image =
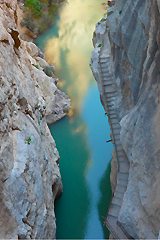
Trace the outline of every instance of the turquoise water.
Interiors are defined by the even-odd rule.
[[[72,103],[71,117],[66,117],[49,127],[54,138],[61,157],[60,163],[60,167],[63,183],[63,193],[61,198],[56,201],[55,211],[57,222],[57,239],[104,239],[108,238],[108,233],[103,224],[107,211],[111,195],[111,190],[109,177],[110,173],[110,164],[112,149],[112,144],[105,141],[109,138],[110,132],[109,125],[100,101],[96,83],[91,73],[89,66],[90,55],[92,46],[91,38],[95,24],[99,18],[103,15],[104,11],[101,4],[104,1],[92,0],[69,0],[60,13],[55,24],[46,32],[37,39],[37,43],[41,48],[45,50],[45,54],[50,63],[56,64],[57,74],[61,80],[61,88],[71,97]]]

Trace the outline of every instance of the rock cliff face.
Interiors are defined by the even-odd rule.
[[[0,197],[0,239],[43,238],[52,240],[55,236],[55,231],[54,200],[57,194],[61,191],[62,185],[58,165],[59,155],[47,125],[47,118],[51,123],[64,116],[66,111],[69,106],[69,100],[64,93],[57,89],[56,84],[57,79],[53,75],[50,77],[46,75],[46,68],[50,67],[41,56],[39,50],[33,43],[24,41],[20,39],[17,27],[17,1],[0,0],[0,5],[0,101]]]
[[[92,69],[100,90],[102,101],[103,99],[98,60],[103,48],[103,54],[112,57],[112,66],[117,87],[117,96],[115,99],[115,105],[118,113],[121,126],[121,131],[120,135],[123,148],[128,158],[130,164],[128,184],[123,200],[118,219],[124,228],[132,237],[140,239],[158,238],[160,227],[160,184],[160,112],[160,73],[159,69],[160,65],[160,0],[151,1],[139,0],[120,0],[116,1],[112,1],[112,6],[108,11],[108,17],[104,17],[97,25],[93,41],[95,48],[92,57]]]

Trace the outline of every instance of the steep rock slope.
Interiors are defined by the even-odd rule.
[[[47,125],[47,117],[51,123],[64,116],[69,106],[69,98],[63,93],[57,89],[56,84],[57,79],[54,76],[50,77],[45,74],[45,68],[50,66],[41,57],[39,50],[33,43],[24,41],[20,39],[17,27],[17,0],[8,1],[0,1],[0,99],[0,194],[0,239],[23,239],[38,238],[53,239],[55,236],[54,198],[60,193],[62,186],[60,174],[58,166],[59,155]]]
[[[159,70],[160,64],[160,32],[159,28],[160,20],[160,0],[151,1],[139,0],[120,0],[116,1],[112,1],[112,6],[108,11],[108,17],[104,17],[97,25],[93,41],[95,48],[92,57],[92,69],[100,90],[102,102],[104,97],[103,95],[99,67],[99,56],[110,56],[112,60],[112,68],[116,84],[117,92],[115,100],[115,105],[121,126],[120,139],[124,150],[130,163],[128,185],[123,200],[118,218],[118,220],[124,228],[132,237],[140,239],[158,238],[160,217],[160,184],[160,118],[160,74]]]

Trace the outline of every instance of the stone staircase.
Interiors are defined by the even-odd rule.
[[[111,203],[109,209],[106,221],[106,225],[115,239],[131,239],[131,238],[118,222],[118,217],[121,207],[124,195],[125,192],[127,187],[128,181],[129,163],[126,156],[124,151],[123,150],[120,140],[120,130],[121,128],[119,123],[117,114],[114,106],[114,102],[117,92],[116,88],[116,84],[112,73],[110,67],[110,58],[108,57],[100,57],[99,60],[100,70],[101,74],[102,86],[103,95],[105,96],[103,99],[105,107],[109,120],[112,132],[112,140],[115,145],[116,154],[118,166],[117,183],[113,198]]]

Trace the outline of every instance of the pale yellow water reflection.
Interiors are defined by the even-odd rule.
[[[60,13],[59,30],[59,35],[56,39],[55,37],[49,40],[46,45],[45,51],[45,55],[48,61],[56,66],[59,72],[63,71],[64,81],[65,85],[64,87],[67,92],[72,100],[72,104],[74,103],[76,106],[72,105],[77,109],[81,108],[82,101],[90,83],[93,78],[89,66],[90,56],[92,48],[92,38],[93,32],[95,28],[95,24],[103,15],[105,13],[104,0],[68,0],[64,6]],[[67,68],[70,71],[67,74]],[[62,63],[64,64],[62,67]]]

